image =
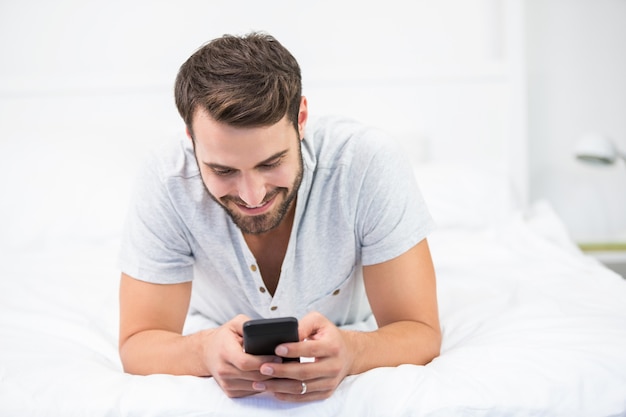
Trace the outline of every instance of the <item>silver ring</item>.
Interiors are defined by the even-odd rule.
[[[302,388],[302,389],[300,393],[300,395],[304,395],[307,391],[307,384],[303,381],[301,382]]]

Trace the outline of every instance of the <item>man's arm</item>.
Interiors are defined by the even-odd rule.
[[[236,317],[218,328],[206,330],[183,337],[182,332],[190,301],[191,289],[191,282],[178,284],[153,284],[134,279],[126,274],[122,274],[120,286],[120,326],[119,349],[124,369],[128,373],[145,375],[159,373],[179,375],[213,376],[225,392],[232,397],[239,397],[253,394],[252,382],[268,379],[259,372],[261,364],[276,359],[273,357],[245,355],[242,350],[242,325],[248,318],[242,315]]]
[[[435,273],[427,241],[425,238],[410,250],[396,258],[379,264],[364,267],[364,282],[369,301],[379,328],[376,332],[344,332],[356,356],[349,374],[359,373],[379,366],[396,366],[402,364],[426,364],[440,354],[441,337],[438,310]]]
[[[194,344],[199,344],[197,338],[186,338],[181,336],[184,323],[189,305],[191,290],[191,282],[167,285],[155,284],[137,280],[123,273],[120,284],[120,323],[119,346],[121,360],[126,372],[145,375],[156,373],[206,375],[208,371],[202,367],[198,349]]]

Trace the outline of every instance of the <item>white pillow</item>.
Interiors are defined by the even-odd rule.
[[[0,145],[0,222],[0,248],[18,248],[57,245],[71,241],[83,243],[118,238],[122,229],[129,197],[137,166],[143,156],[144,147],[131,132],[101,132],[93,133],[65,129],[61,131],[49,131],[41,134],[23,133],[20,137],[3,135]]]
[[[520,207],[520,202],[513,190],[508,174],[502,170],[459,163],[429,162],[415,165],[414,172],[427,204],[439,228],[462,228],[477,229],[493,226],[506,219]]]
[[[55,131],[46,131],[40,134],[23,132],[18,135],[2,135],[0,145],[0,248],[19,248],[60,244],[69,241],[81,243],[118,238],[121,232],[137,167],[148,148],[164,140],[173,140],[171,131],[158,137],[126,131],[89,133],[72,128]],[[480,228],[495,224],[519,207],[506,175],[491,169],[460,164],[430,163],[415,164],[415,175],[431,212],[440,228]]]

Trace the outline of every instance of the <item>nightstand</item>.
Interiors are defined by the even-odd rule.
[[[626,243],[580,243],[579,246],[586,254],[594,257],[610,269],[616,272],[626,279]]]

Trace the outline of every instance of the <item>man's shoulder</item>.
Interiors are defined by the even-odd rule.
[[[310,150],[317,156],[318,162],[325,163],[340,160],[345,163],[349,163],[352,159],[368,159],[393,143],[389,134],[377,126],[367,124],[353,118],[330,115],[317,118],[311,121],[310,126],[305,137],[309,142]]]
[[[311,119],[307,134],[312,137],[334,142],[344,142],[354,138],[359,137],[375,129],[358,120],[348,117],[333,115],[326,115]]]
[[[166,182],[173,179],[178,179],[182,180],[194,178],[199,175],[199,170],[196,163],[191,142],[188,138],[181,136],[173,136],[153,147],[144,162],[146,164],[156,171],[161,180]]]

